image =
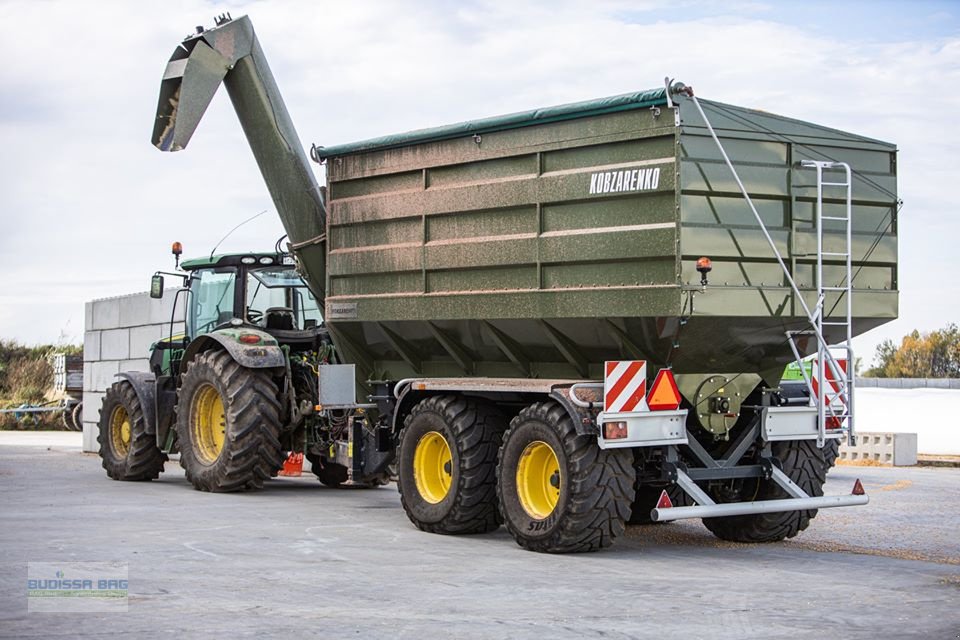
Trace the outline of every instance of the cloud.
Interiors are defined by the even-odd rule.
[[[127,2],[0,2],[0,56],[9,63],[0,68],[0,135],[5,152],[0,159],[0,243],[7,278],[26,285],[16,289],[19,314],[0,314],[0,335],[30,342],[54,340],[63,325],[82,326],[82,300],[144,289],[152,271],[169,266],[168,242],[181,239],[191,256],[210,247],[237,222],[272,205],[225,94],[217,95],[187,151],[168,156],[148,144],[160,77],[167,59],[182,37],[224,10],[251,16],[304,143],[335,144],[417,128],[658,86],[666,74],[693,85],[701,96],[812,121],[899,144],[900,193],[906,203],[901,220],[902,319],[869,336],[899,336],[915,326],[930,329],[958,316],[957,286],[947,274],[933,283],[929,276],[940,273],[960,225],[944,206],[952,200],[955,114],[960,111],[960,37],[879,38],[867,4],[859,19],[828,29],[810,27],[830,17],[823,3],[782,15],[768,3],[566,2],[539,3],[254,2],[227,4],[197,0],[165,1],[162,11]],[[270,247],[283,230],[272,214],[239,229],[224,246],[226,250]]]

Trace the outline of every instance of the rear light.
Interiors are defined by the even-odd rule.
[[[624,421],[615,421],[613,422],[608,422],[604,423],[604,438],[608,440],[623,439],[627,438],[628,434],[627,427],[627,423]]]
[[[261,337],[255,334],[241,334],[238,339],[240,343],[247,344],[257,344],[261,342]]]

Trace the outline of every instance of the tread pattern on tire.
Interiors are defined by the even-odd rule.
[[[822,450],[822,454],[825,466],[825,472],[834,467],[837,459],[839,455],[840,439],[833,438],[826,441]]]
[[[126,481],[145,481],[158,478],[163,469],[167,457],[156,444],[156,436],[146,432],[146,424],[140,402],[133,387],[129,382],[122,380],[112,384],[104,397],[100,412],[99,429],[97,440],[100,446],[99,452],[103,467],[111,479]],[[130,440],[128,454],[120,459],[112,449],[110,423],[113,410],[118,404],[124,407],[130,422]]]
[[[76,403],[71,412],[72,421],[76,431],[83,431],[83,422],[82,418],[83,408],[83,401]]]
[[[177,430],[181,453],[181,462],[188,480],[199,490],[217,492],[229,492],[261,489],[265,480],[277,475],[283,464],[283,452],[279,437],[279,423],[280,405],[277,386],[266,371],[242,367],[225,351],[214,350],[201,354],[189,364],[182,378],[181,390],[178,395]],[[197,384],[218,382],[223,391],[222,398],[228,427],[223,449],[218,459],[211,465],[203,465],[195,456],[190,429],[190,404]]]
[[[817,509],[703,519],[703,524],[718,538],[738,542],[773,542],[791,538],[807,528],[817,513]],[[773,444],[773,453],[781,462],[783,471],[811,497],[822,496],[827,468],[821,449],[817,448],[815,440],[777,442]],[[761,481],[756,500],[789,498],[788,494],[772,481]]]
[[[530,421],[537,421],[552,427],[561,441],[569,467],[560,471],[567,476],[568,498],[556,506],[564,511],[558,515],[559,523],[550,535],[542,537],[531,537],[510,518],[506,507],[508,501],[521,510],[517,497],[504,495],[503,482],[497,482],[498,497],[506,527],[521,547],[533,551],[553,553],[569,553],[593,551],[610,546],[616,538],[625,532],[625,524],[631,514],[635,475],[632,452],[627,449],[599,449],[596,437],[578,434],[574,424],[566,410],[555,402],[539,402],[525,408],[512,420],[499,453],[498,474],[516,474],[516,468],[505,469],[503,465],[505,452],[512,438]]]
[[[432,413],[441,418],[449,428],[454,441],[447,444],[457,448],[460,462],[458,484],[449,489],[454,492],[453,502],[445,516],[439,522],[425,522],[417,516],[414,502],[422,500],[411,477],[404,481],[404,470],[400,470],[400,480],[397,484],[403,507],[409,519],[421,530],[432,533],[447,534],[471,534],[491,532],[502,524],[496,498],[496,465],[498,451],[507,420],[496,407],[485,402],[463,396],[439,395],[426,398],[416,405],[405,419],[397,451],[406,451],[405,447],[415,447],[417,443],[409,441],[411,431],[407,427],[420,415]]]

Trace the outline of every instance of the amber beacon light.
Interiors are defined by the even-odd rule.
[[[712,269],[712,261],[707,257],[700,257],[696,263],[696,269],[701,275],[701,285],[706,286],[708,283],[707,275]]]

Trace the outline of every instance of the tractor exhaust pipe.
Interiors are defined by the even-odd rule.
[[[326,213],[322,194],[305,154],[294,126],[248,17],[233,19],[225,15],[217,19],[215,28],[206,30],[198,26],[196,34],[187,37],[172,54],[163,76],[152,138],[153,144],[162,151],[179,151],[186,147],[221,82],[225,85],[241,124],[295,253],[306,281],[322,306],[324,301],[325,277]]]

